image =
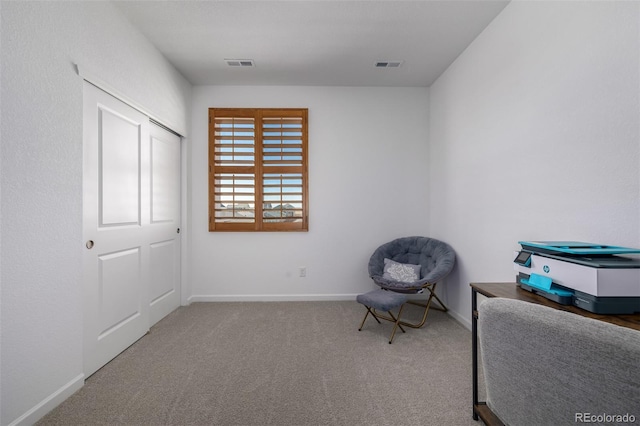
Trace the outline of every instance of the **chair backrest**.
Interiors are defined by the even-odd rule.
[[[490,298],[479,305],[479,331],[483,370],[487,393],[487,406],[505,423],[511,425],[550,425],[588,423],[585,416],[610,415],[635,416],[636,422],[640,417],[640,331],[622,327],[539,305],[511,299]]]
[[[377,248],[371,256],[368,265],[369,274],[376,284],[384,288],[395,288],[402,287],[401,283],[391,282],[383,278],[384,266],[384,259],[387,258],[400,263],[421,265],[420,280],[413,284],[419,286],[438,282],[451,272],[455,263],[455,252],[450,245],[439,240],[432,238],[417,236],[399,238],[384,244]]]

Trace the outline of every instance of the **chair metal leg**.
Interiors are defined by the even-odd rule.
[[[367,318],[370,313],[376,321],[381,324],[379,318],[395,323],[389,340],[389,344],[391,344],[398,328],[404,333],[406,333],[405,329],[402,327],[400,319],[401,314],[404,307],[404,304],[400,306],[397,318],[391,311],[388,311],[389,317],[379,314],[375,309],[365,305],[367,310],[358,330],[361,331]]]
[[[425,287],[430,293],[429,297],[426,303],[422,303],[417,301],[408,301],[407,303],[425,308],[422,320],[418,323],[408,323],[401,320],[401,324],[409,327],[416,328],[421,328],[425,324],[428,313],[431,306],[431,301],[435,298],[442,307],[433,306],[433,309],[439,310],[445,312],[449,311],[446,306],[435,293],[435,288],[437,283],[432,283],[434,284]]]
[[[447,313],[448,309],[444,303],[441,300],[434,292],[433,295],[438,302],[441,306],[442,307],[433,307],[433,308]]]
[[[391,311],[388,311],[389,315],[395,320],[394,322],[394,326],[390,337],[389,344],[391,344],[395,335],[397,328],[400,328],[403,333],[405,333],[406,332],[400,323],[400,319],[402,311],[404,307],[404,303],[400,308],[399,312],[398,313],[398,317],[396,318]]]
[[[432,292],[426,303],[422,303],[417,301],[412,301],[406,302],[413,305],[423,307],[424,311],[422,319],[419,323],[411,323],[403,322],[403,326],[404,325],[414,328],[421,328],[425,324],[428,313],[434,295]]]
[[[381,323],[374,312],[372,311],[370,307],[366,306],[365,306],[367,309],[367,313],[366,311],[365,316],[362,321],[358,330],[359,331],[361,331],[366,320],[369,314],[369,312],[380,325]]]

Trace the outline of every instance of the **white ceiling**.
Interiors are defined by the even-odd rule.
[[[206,1],[114,1],[116,6],[166,57],[193,85],[301,85],[324,86],[429,86],[483,30],[507,4],[509,0],[443,0],[394,1],[390,0],[364,1],[306,0],[272,1],[212,0]],[[234,68],[227,65],[224,59],[254,59],[254,68]],[[374,68],[374,62],[382,60],[404,60],[400,68]]]

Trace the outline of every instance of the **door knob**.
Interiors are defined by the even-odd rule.
[[[92,249],[94,245],[94,241],[92,240],[88,240],[86,243],[86,248],[88,249]]]

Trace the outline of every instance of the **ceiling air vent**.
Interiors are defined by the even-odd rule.
[[[396,68],[400,67],[403,63],[405,61],[378,61],[373,65],[377,68]]]
[[[225,63],[226,62],[228,66],[235,67],[255,67],[254,61],[251,59],[225,59]]]

